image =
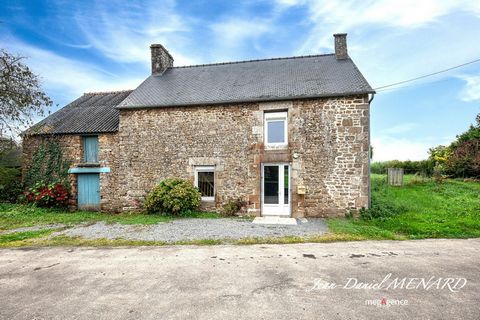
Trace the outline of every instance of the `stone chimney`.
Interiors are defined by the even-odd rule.
[[[160,44],[153,44],[150,46],[151,52],[151,62],[152,74],[162,74],[168,67],[173,67],[173,63],[174,59],[166,49]]]
[[[346,40],[347,34],[345,33],[338,33],[333,35],[335,40],[335,55],[337,60],[343,60],[348,58],[347,44]]]

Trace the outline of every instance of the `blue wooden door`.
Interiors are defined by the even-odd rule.
[[[100,190],[99,173],[86,173],[84,174],[78,174],[78,208],[84,210],[100,210]]]

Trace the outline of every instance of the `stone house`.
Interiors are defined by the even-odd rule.
[[[178,177],[191,180],[201,191],[203,208],[220,210],[224,203],[237,199],[244,200],[248,214],[301,217],[308,216],[337,216],[369,205],[369,106],[374,92],[347,53],[346,34],[335,34],[335,53],[318,55],[174,67],[173,58],[162,45],[151,45],[152,74],[134,91],[87,93],[37,124],[25,135],[23,145],[25,172],[29,168],[31,157],[40,143],[46,139],[57,139],[72,165],[69,171],[73,197],[78,207],[117,212],[140,208],[147,193],[160,181],[168,177]]]

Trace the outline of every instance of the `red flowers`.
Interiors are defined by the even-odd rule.
[[[49,184],[37,183],[33,188],[29,189],[25,196],[27,201],[35,203],[39,206],[48,207],[62,207],[67,205],[69,196],[68,190],[63,185],[59,184]]]

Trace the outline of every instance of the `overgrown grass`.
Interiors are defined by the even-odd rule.
[[[143,213],[131,213],[111,214],[96,212],[90,212],[82,211],[70,212],[62,210],[40,208],[30,205],[0,204],[0,230],[5,230],[39,225],[58,224],[71,225],[86,222],[94,222],[103,221],[107,223],[136,224],[153,224],[170,221],[175,218],[219,218],[220,214],[209,212],[189,212],[179,217],[164,216],[158,215],[151,215]]]
[[[385,175],[372,175],[372,200],[378,204],[377,212],[372,215],[368,211],[362,215],[368,219],[329,219],[328,224],[331,230],[335,232],[368,237],[372,239],[411,239],[434,238],[459,238],[480,237],[480,183],[457,180],[445,180],[443,184],[438,184],[430,179],[422,179],[412,176],[405,176],[405,185],[401,187],[387,186]]]

